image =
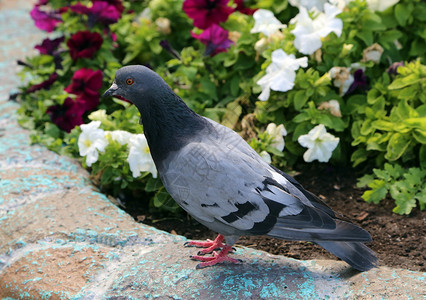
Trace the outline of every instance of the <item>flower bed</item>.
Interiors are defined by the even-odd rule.
[[[120,99],[103,99],[99,96],[112,82],[115,71],[125,64],[144,64],[157,71],[183,100],[195,111],[238,131],[264,159],[283,169],[289,169],[316,161],[339,166],[356,167],[360,172],[359,186],[369,186],[362,198],[377,204],[389,194],[395,201],[394,213],[407,214],[417,207],[422,210],[426,207],[426,103],[425,28],[426,4],[421,1],[377,1],[343,0],[317,1],[170,0],[137,1],[103,0],[83,1],[39,0],[31,13],[37,27],[51,33],[51,37],[35,47],[41,54],[20,62],[24,67],[21,74],[29,83],[21,87],[19,117],[20,124],[33,131],[32,142],[44,144],[50,149],[81,159],[83,165],[89,168],[95,182],[108,192],[120,197],[136,195],[148,202],[151,208],[177,212],[179,208],[167,193],[158,178],[135,107]]]

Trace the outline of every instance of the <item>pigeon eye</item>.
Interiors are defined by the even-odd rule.
[[[128,85],[132,85],[134,82],[134,80],[130,78],[126,80],[126,84]]]

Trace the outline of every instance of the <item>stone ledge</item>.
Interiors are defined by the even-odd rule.
[[[0,37],[4,46],[0,50],[0,163],[0,297],[8,299],[127,299],[154,298],[167,299],[211,298],[230,299],[240,298],[261,299],[344,299],[419,299],[425,296],[425,273],[383,267],[363,273],[356,272],[343,262],[335,261],[300,261],[245,248],[238,247],[235,256],[245,261],[239,265],[223,265],[200,270],[195,269],[197,262],[189,260],[189,255],[198,252],[195,248],[183,248],[184,237],[172,235],[138,223],[120,209],[115,206],[90,183],[87,172],[81,168],[77,162],[57,155],[38,145],[29,145],[28,132],[19,127],[16,121],[15,112],[18,107],[16,103],[6,102],[9,92],[16,89],[17,82],[15,59],[24,57],[33,51],[33,45],[41,40],[42,35],[34,26],[28,15],[32,1],[0,1],[0,24],[6,34]]]

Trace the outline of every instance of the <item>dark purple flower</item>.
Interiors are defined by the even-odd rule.
[[[51,55],[56,51],[59,46],[61,42],[63,42],[65,38],[64,37],[60,37],[52,40],[48,38],[44,39],[41,44],[35,46],[34,48],[38,50],[39,50],[40,54]]]
[[[84,101],[83,101],[78,98],[74,100],[69,97],[64,100],[63,105],[57,105],[51,106],[47,109],[46,113],[50,116],[51,121],[55,124],[61,129],[67,132],[69,132],[76,126],[83,124],[83,119],[82,117],[85,112],[85,105]]]
[[[235,10],[240,12],[241,13],[248,15],[253,15],[254,13],[257,9],[256,9],[245,7],[244,2],[244,0],[234,0],[235,5],[236,3],[236,8]]]
[[[96,32],[84,31],[79,31],[71,36],[69,40],[67,41],[67,45],[70,51],[70,55],[73,60],[77,60],[79,58],[91,58],[95,52],[99,50],[103,42],[103,38],[100,34]]]
[[[389,75],[397,75],[398,73],[398,68],[402,66],[404,66],[404,62],[402,61],[398,62],[396,62],[392,64],[391,65],[386,71]]]
[[[70,9],[75,12],[80,14],[84,14],[88,16],[89,20],[88,21],[90,27],[93,27],[95,23],[99,22],[105,25],[113,24],[118,21],[121,16],[121,12],[114,5],[109,3],[105,1],[95,1],[90,8],[84,5],[79,2],[76,4],[70,6]]]
[[[234,9],[228,6],[229,0],[185,0],[182,7],[184,11],[190,18],[194,20],[194,26],[201,29],[205,29],[209,27],[213,24],[218,24],[227,20],[229,16],[234,10]]]
[[[35,23],[36,27],[40,29],[48,32],[52,32],[54,30],[58,23],[62,22],[60,15],[53,13],[47,13],[40,10],[38,6],[36,6],[31,10],[30,14]]]
[[[99,91],[102,86],[102,81],[103,75],[100,70],[94,71],[94,70],[82,68],[74,73],[71,84],[65,88],[65,91],[71,94],[75,94],[85,102],[85,110],[91,110],[96,108],[99,103],[99,98],[100,96]]]
[[[209,55],[213,56],[220,52],[225,52],[230,46],[233,42],[228,38],[228,31],[215,24],[206,29],[200,35],[194,34],[192,31],[191,34],[194,38],[199,39],[202,43],[206,45],[205,55]]]
[[[349,88],[345,94],[346,95],[347,95],[357,90],[362,91],[366,91],[369,87],[367,82],[367,78],[364,74],[363,70],[361,69],[359,69],[355,71],[353,75],[354,79],[354,81]]]
[[[27,93],[31,93],[42,89],[47,89],[57,80],[58,76],[59,75],[55,72],[51,74],[48,79],[44,81],[39,84],[36,84],[29,87],[26,91]]]
[[[124,10],[124,6],[122,4],[121,0],[93,0],[93,2],[97,2],[101,1],[109,3],[109,4],[114,6],[118,12],[122,13]]]

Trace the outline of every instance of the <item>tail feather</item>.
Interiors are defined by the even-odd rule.
[[[304,228],[290,228],[287,221],[278,218],[277,222],[273,228],[266,235],[289,240],[304,240],[314,242],[321,246],[325,249],[346,262],[356,269],[362,271],[366,271],[376,266],[377,262],[377,258],[374,252],[362,243],[371,241],[371,237],[368,232],[354,224],[340,220],[335,219],[336,225],[334,229],[317,227],[315,228],[308,227]]]
[[[367,231],[351,223],[339,220],[335,220],[337,226],[333,229],[325,228],[318,227],[320,228],[292,228],[288,226],[288,222],[286,222],[284,218],[279,218],[274,227],[266,234],[269,236],[290,240],[301,240],[317,242],[318,241],[342,241],[363,242],[367,242],[371,241],[371,236]]]
[[[367,271],[377,266],[377,258],[374,252],[361,242],[345,242],[323,241],[316,241],[317,244],[321,246],[325,249],[346,262],[354,268],[360,271]]]

